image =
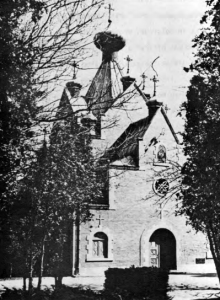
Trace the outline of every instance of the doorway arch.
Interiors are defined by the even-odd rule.
[[[177,269],[176,248],[176,240],[173,234],[170,230],[164,228],[160,228],[160,229],[155,230],[151,236],[150,237],[149,242],[150,252],[149,250],[150,258],[150,265],[152,266],[159,267],[165,269],[175,270]]]

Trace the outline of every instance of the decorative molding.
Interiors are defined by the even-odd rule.
[[[155,166],[166,167],[166,168],[171,166],[171,164],[167,163],[161,163],[154,160],[153,161],[153,165]]]
[[[155,143],[153,152],[154,156],[153,161],[153,165],[157,166],[168,167],[171,165],[168,162],[167,152],[167,148],[165,144],[160,142],[156,143],[156,145]],[[163,162],[158,161],[157,155],[159,150],[159,147],[162,146],[166,149],[166,161],[165,163]]]
[[[113,258],[96,258],[88,256],[87,255],[86,262],[112,262],[113,260]]]
[[[132,170],[136,171],[139,170],[139,167],[134,166],[122,165],[118,166],[120,165],[110,165],[109,168],[110,169],[126,170]]]
[[[115,188],[116,190],[115,185],[115,174],[114,169],[110,169],[109,167],[108,172],[108,196],[109,206],[109,210],[115,210],[116,208],[116,200],[115,191],[116,193]]]
[[[89,208],[91,209],[100,210],[109,210],[110,209],[108,204],[100,204],[96,203],[98,204],[89,204]]]
[[[106,262],[113,261],[113,238],[109,228],[103,227],[101,225],[95,228],[91,228],[90,231],[89,235],[86,237],[87,243],[86,248],[87,252],[86,257],[86,262]],[[94,257],[93,254],[93,243],[94,235],[99,232],[101,232],[105,233],[108,238],[108,257],[106,258],[102,258]]]

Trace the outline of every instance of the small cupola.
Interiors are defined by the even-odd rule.
[[[82,85],[73,81],[69,81],[66,85],[67,88],[70,93],[71,97],[76,98],[79,96],[80,91],[82,87]]]
[[[121,79],[121,80],[123,87],[123,92],[128,89],[131,84],[135,81],[135,78],[129,76],[129,75],[127,76],[123,76]]]

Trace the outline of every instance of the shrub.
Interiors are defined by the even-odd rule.
[[[120,295],[124,299],[134,299],[165,300],[170,298],[167,296],[168,286],[168,270],[162,270],[158,268],[148,267],[136,268],[132,267],[132,268],[121,269],[117,268],[112,268],[108,269],[105,273],[106,278],[104,287],[106,292],[112,295]]]
[[[85,289],[80,288],[76,287],[78,288],[69,287],[64,285],[59,288],[54,290],[53,294],[52,292],[52,298],[51,296],[50,300],[91,300],[100,299],[100,295],[95,292],[89,289],[83,290]]]
[[[99,300],[103,299],[104,300],[105,299],[101,297],[101,293],[97,293],[89,289],[85,290],[81,288],[74,288],[66,286],[62,286],[53,290],[51,289],[47,289],[41,290],[33,289],[32,293],[30,295],[29,291],[24,291],[21,289],[6,289],[0,296],[0,300],[55,300],[95,300],[95,299]]]
[[[33,289],[32,293],[30,295],[29,291],[24,291],[21,289],[10,289],[6,288],[6,289],[0,296],[0,300],[31,300],[50,300],[51,298],[50,299],[52,292],[50,289],[41,290]]]

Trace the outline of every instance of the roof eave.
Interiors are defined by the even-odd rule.
[[[161,107],[161,112],[164,117],[166,122],[172,133],[177,144],[180,144],[179,140],[172,126],[166,113],[163,107]]]

